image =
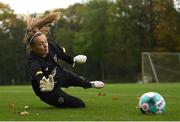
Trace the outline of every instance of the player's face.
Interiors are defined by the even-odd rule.
[[[49,51],[48,46],[48,42],[46,36],[43,34],[40,35],[36,37],[35,37],[34,41],[35,39],[34,44],[32,47],[33,51],[34,51],[39,55],[43,57],[46,57]]]

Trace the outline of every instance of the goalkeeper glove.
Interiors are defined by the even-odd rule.
[[[45,75],[42,79],[41,81],[40,79],[40,91],[45,92],[49,92],[53,90],[54,88],[54,79],[52,75],[49,75],[48,79],[45,78]]]
[[[73,59],[74,65],[73,63],[73,68],[76,62],[81,64],[86,62],[87,58],[87,56],[83,55],[78,55],[74,57]]]

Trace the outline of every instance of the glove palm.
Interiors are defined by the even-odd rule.
[[[52,75],[49,75],[48,79],[47,80],[44,76],[41,81],[40,79],[40,91],[45,92],[49,92],[53,90],[54,88],[54,79]]]
[[[74,66],[76,62],[81,64],[86,62],[87,58],[87,56],[83,55],[78,55],[73,58],[74,63],[73,66]]]

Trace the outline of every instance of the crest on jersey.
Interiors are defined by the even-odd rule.
[[[53,58],[56,63],[57,61],[57,55],[55,54]]]
[[[46,66],[45,71],[48,71],[50,69],[47,67]]]

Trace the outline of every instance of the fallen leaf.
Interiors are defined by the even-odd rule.
[[[112,96],[112,100],[118,100],[119,98],[114,96],[113,98]]]
[[[8,106],[9,109],[12,110],[15,108],[15,104],[13,103],[9,103]]]
[[[24,108],[25,109],[29,109],[29,106],[25,105]]]
[[[98,95],[99,96],[105,96],[107,94],[99,92]]]
[[[19,113],[21,116],[27,115],[31,114],[30,113],[26,111],[23,111]]]

